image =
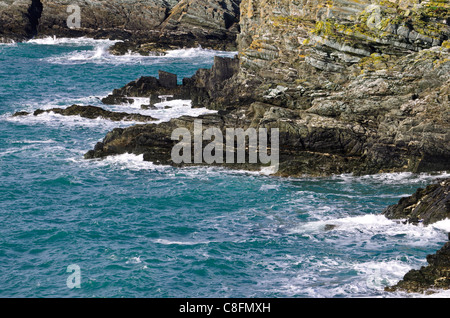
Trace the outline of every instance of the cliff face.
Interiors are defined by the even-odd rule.
[[[197,0],[118,0],[112,1],[92,0],[88,1],[58,0],[22,0],[18,1],[4,0],[0,2],[0,37],[18,40],[23,40],[37,35],[42,36],[75,37],[79,36],[131,40],[132,44],[128,45],[127,49],[139,49],[143,43],[160,43],[165,46],[192,47],[200,45],[218,49],[236,49],[235,37],[238,33],[239,7],[240,0],[215,0],[211,1]],[[80,9],[80,28],[68,28],[67,19],[74,11],[68,11],[68,5],[77,5]]]
[[[350,173],[363,174],[410,171],[415,172],[450,170],[450,29],[449,25],[450,8],[448,0],[434,1],[356,1],[332,0],[328,1],[244,0],[241,4],[241,32],[238,37],[240,68],[232,78],[206,86],[200,81],[189,90],[194,105],[228,112],[229,116],[240,117],[243,127],[280,128],[280,175],[290,176]]]
[[[8,42],[9,40],[13,40],[29,38],[35,35],[37,31],[37,24],[42,12],[42,7],[39,1],[23,0],[14,1],[12,0],[2,0],[0,3],[0,42]]]
[[[241,83],[250,80],[255,83],[247,93],[253,100],[289,109],[297,113],[300,119],[287,121],[282,117],[270,126],[285,127],[285,134],[295,134],[302,149],[322,158],[326,167],[328,161],[325,157],[338,162],[344,171],[367,173],[394,171],[422,171],[445,170],[450,168],[450,76],[449,43],[450,29],[450,5],[448,0],[436,1],[361,1],[339,0],[323,1],[243,0],[241,7],[241,33],[238,38],[241,66]],[[298,152],[299,161],[292,158],[292,165],[305,163],[306,153]],[[296,146],[288,141],[288,146]]]
[[[448,19],[450,6],[448,0],[434,1],[404,0],[376,1],[333,0],[329,1],[309,0],[292,1],[274,0],[244,0],[242,4],[242,13],[241,17],[242,31],[239,42],[244,69],[248,69],[257,74],[279,78],[281,66],[288,64],[293,68],[285,79],[298,77],[302,62],[322,70],[340,72],[364,59],[372,54],[403,55],[434,46],[439,46],[448,38],[450,31]],[[263,67],[265,73],[260,73]]]

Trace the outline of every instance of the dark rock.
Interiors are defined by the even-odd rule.
[[[94,106],[85,106],[73,105],[65,109],[61,108],[55,108],[44,110],[38,109],[32,114],[35,116],[45,113],[53,112],[54,113],[66,116],[75,116],[77,115],[82,117],[91,119],[102,118],[114,121],[132,121],[147,122],[157,120],[149,116],[138,114],[133,114],[122,112],[114,112],[102,109],[102,108]],[[13,115],[14,116],[21,116],[28,113],[20,112]]]
[[[172,45],[165,45],[161,43],[157,43],[153,42],[148,43],[148,38],[147,40],[141,40],[146,42],[143,43],[138,40],[132,41],[134,40],[127,40],[115,43],[109,48],[109,52],[114,55],[124,55],[130,53],[136,53],[145,56],[162,56],[166,55],[168,50],[173,50],[179,47]]]
[[[447,179],[423,189],[419,189],[416,193],[409,197],[401,199],[398,204],[390,207],[384,211],[384,215],[392,219],[406,219],[409,223],[418,224],[420,220],[425,226],[448,218],[450,217],[450,179]],[[393,286],[386,287],[385,290],[391,292],[399,290],[416,293],[429,293],[436,289],[450,289],[450,243],[446,243],[443,248],[433,255],[427,255],[428,266],[424,266],[418,270],[412,270],[406,274],[402,280]]]
[[[207,104],[209,109],[214,107],[208,103],[217,98],[226,82],[239,72],[239,62],[238,58],[232,58],[215,57],[213,66],[210,70],[204,69],[199,69],[193,77],[183,79],[182,84],[178,85],[177,75],[159,70],[159,79],[154,77],[142,77],[134,81],[119,89],[115,89],[111,94],[101,100],[105,104],[116,104],[130,100],[130,97],[149,97],[150,107],[162,101],[160,96],[173,96],[170,98],[177,99],[192,100],[194,107],[205,107]]]
[[[450,243],[446,243],[442,249],[435,254],[427,256],[428,265],[422,267],[418,270],[410,270],[399,283],[394,286],[386,287],[385,290],[389,292],[400,291],[404,291],[412,293],[425,293],[429,294],[439,290],[445,290],[450,289]]]
[[[149,98],[149,107],[153,107],[156,103],[160,103],[162,99],[158,96],[164,96],[171,95],[175,99],[189,99],[190,95],[186,88],[179,85],[173,85],[173,81],[176,75],[172,75],[171,79],[168,79],[170,73],[163,72],[164,81],[164,85],[171,86],[174,86],[169,88],[164,86],[157,77],[151,77],[145,76],[127,84],[127,85],[119,89],[115,89],[111,94],[101,100],[104,104],[111,105],[120,104],[124,102],[128,103],[132,103],[133,99],[130,97],[145,97]]]
[[[416,224],[421,223],[428,225],[445,219],[450,218],[450,179],[449,179],[436,184],[430,185],[424,189],[418,189],[416,193],[409,197],[402,198],[398,204],[388,207],[383,213],[388,219],[405,219],[410,223]]]
[[[141,105],[141,109],[148,110],[157,110],[158,108],[158,107],[151,105]]]
[[[36,36],[79,37],[106,38],[125,41],[125,44],[115,44],[111,51],[115,54],[125,54],[129,51],[145,55],[154,54],[164,54],[165,50],[169,49],[201,46],[205,48],[224,50],[236,50],[236,38],[239,31],[239,5],[241,0],[140,0],[133,1],[125,0],[114,0],[107,3],[99,0],[87,1],[75,0],[71,1],[65,0],[2,0],[0,7],[0,40],[6,41],[10,39],[22,41]],[[81,15],[80,28],[69,28],[67,24],[68,13],[67,5],[76,5],[80,7]]]
[[[24,116],[30,115],[30,113],[28,112],[22,111],[20,111],[15,113],[14,112],[13,117]]]
[[[325,231],[330,231],[334,230],[337,226],[333,224],[326,224],[325,227]]]
[[[159,70],[159,83],[163,88],[172,89],[176,88],[178,85],[177,75],[167,72]]]

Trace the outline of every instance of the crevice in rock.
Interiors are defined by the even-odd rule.
[[[28,10],[26,14],[27,20],[28,18],[28,23],[25,29],[25,31],[28,37],[31,38],[35,37],[38,33],[39,20],[41,17],[43,10],[43,5],[40,0],[32,0],[32,1]]]

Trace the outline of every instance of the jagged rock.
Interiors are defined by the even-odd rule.
[[[385,290],[389,292],[404,291],[411,293],[421,293],[432,294],[437,291],[450,289],[450,242],[444,245],[444,247],[435,254],[427,256],[428,265],[422,267],[418,270],[410,270],[399,283],[394,286],[386,287]]]
[[[177,87],[178,85],[177,75],[167,72],[163,71],[159,71],[159,82],[162,87],[169,89],[173,89]]]
[[[299,119],[286,121],[280,113],[272,126],[284,128],[289,137],[285,148],[291,148],[289,173],[311,172],[328,173],[352,172],[358,174],[407,171],[420,172],[450,170],[450,109],[449,104],[450,76],[450,54],[446,40],[450,35],[450,29],[447,23],[449,4],[443,2],[437,7],[431,2],[403,1],[357,1],[334,0],[330,2],[316,1],[276,1],[276,11],[274,1],[243,0],[241,7],[241,33],[238,38],[240,63],[239,73],[227,82],[216,96],[198,104],[215,109],[221,109],[259,102],[297,111]]]
[[[52,112],[56,114],[67,116],[78,116],[90,119],[102,118],[114,121],[130,121],[147,122],[157,120],[149,116],[138,114],[133,114],[122,112],[114,112],[102,109],[102,108],[94,106],[85,106],[73,105],[67,108],[55,108],[44,110],[39,109],[34,111],[33,115],[37,116],[43,113],[48,113]],[[17,112],[12,116],[25,116],[30,114],[26,112]]]
[[[139,53],[144,55],[157,54],[163,54],[168,49],[199,46],[215,49],[236,49],[236,37],[238,33],[239,9],[240,0],[191,1],[187,0],[123,0],[105,1],[95,0],[91,1],[71,0],[1,0],[0,5],[0,38],[5,42],[12,40],[20,41],[37,36],[77,37],[84,36],[99,38],[107,38],[126,41],[114,45],[111,49],[112,54],[124,54],[130,52]],[[67,10],[69,5],[79,6],[81,12],[80,28],[69,28],[67,21],[72,12]]]
[[[110,95],[102,99],[103,104],[112,105],[133,102],[132,97],[144,97],[149,98],[148,108],[152,107],[157,103],[161,102],[160,96],[168,95],[173,96],[174,99],[190,99],[189,91],[183,86],[177,84],[177,77],[175,74],[171,74],[167,72],[159,71],[159,78],[144,76],[132,82],[119,89],[115,89]]]
[[[415,224],[421,223],[426,226],[450,217],[450,179],[446,179],[422,189],[417,190],[417,192],[411,196],[406,198],[402,198],[398,204],[389,207],[382,213],[387,217],[391,219],[400,219]],[[418,270],[414,269],[408,272],[400,282],[393,286],[385,287],[386,291],[393,292],[397,290],[415,293],[431,293],[435,290],[440,289],[450,289],[450,243],[446,243],[443,248],[435,254],[427,256],[428,265],[422,267]]]
[[[280,176],[323,175],[346,173],[365,174],[370,173],[407,171],[422,172],[448,170],[450,166],[449,120],[450,116],[448,97],[450,73],[449,53],[446,49],[436,48],[405,55],[391,62],[389,73],[374,70],[348,79],[345,85],[322,78],[323,83],[310,83],[318,76],[327,76],[323,71],[313,72],[301,85],[284,82],[285,85],[266,85],[264,79],[248,79],[246,73],[239,69],[239,59],[217,58],[211,70],[200,70],[191,78],[183,80],[183,84],[172,90],[163,90],[155,78],[146,81],[140,79],[113,93],[119,98],[164,94],[176,95],[179,89],[185,94],[184,98],[193,100],[193,106],[219,110],[229,110],[232,115],[247,120],[246,125],[253,127],[276,128],[280,129]],[[144,86],[145,81],[153,84]]]
[[[445,219],[450,218],[450,179],[449,179],[436,184],[430,185],[424,189],[418,189],[416,193],[409,197],[402,198],[398,204],[388,207],[383,213],[388,219],[404,219],[411,223],[423,223],[425,226]]]
[[[149,108],[162,101],[160,96],[172,96],[171,99],[191,99],[194,108],[216,98],[225,82],[238,72],[239,62],[238,58],[225,58],[216,56],[214,60],[214,65],[211,70],[203,69],[198,70],[193,77],[183,79],[182,85],[178,85],[177,75],[159,70],[159,78],[151,77],[142,77],[134,81],[119,89],[114,90],[110,95],[101,100],[102,102],[109,105],[130,102],[132,97],[149,97]],[[208,108],[213,108],[210,104]]]
[[[31,38],[37,34],[37,25],[42,12],[42,5],[39,0],[2,0],[0,3],[0,42],[19,41]]]
[[[15,113],[14,112],[13,117],[17,117],[30,115],[30,113],[28,112],[22,111],[20,111]]]

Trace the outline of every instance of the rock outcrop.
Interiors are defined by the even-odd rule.
[[[189,44],[231,49],[229,42],[241,29],[237,39],[239,55],[236,59],[217,59],[212,70],[199,70],[195,76],[184,80],[181,85],[173,85],[173,77],[166,74],[159,78],[143,77],[115,91],[102,102],[107,103],[121,103],[132,97],[147,97],[152,104],[158,95],[172,95],[177,98],[191,98],[194,106],[218,110],[217,114],[179,118],[160,124],[145,124],[115,129],[84,156],[88,159],[126,153],[143,154],[145,159],[156,163],[178,165],[171,159],[171,151],[177,142],[171,138],[173,130],[184,127],[193,135],[196,120],[202,120],[204,129],[216,128],[223,134],[227,128],[278,128],[280,132],[280,162],[278,176],[326,175],[347,173],[366,174],[389,172],[430,172],[450,170],[450,5],[448,0],[295,0],[242,0],[238,11],[238,1],[225,0],[221,1],[184,0],[180,1],[134,1],[130,11],[130,1],[113,1],[100,5],[98,1],[81,2],[71,1],[90,8],[83,13],[84,24],[82,30],[70,30],[64,27],[67,14],[62,14],[57,5],[68,1],[15,1],[18,11],[1,4],[13,1],[0,1],[0,16],[2,37],[12,33],[29,38],[37,30],[40,35],[89,35],[98,37],[131,38],[129,42],[116,45],[112,50],[119,54],[132,50],[145,54],[164,54],[165,49]],[[385,212],[386,216],[429,224],[448,216],[448,181],[417,192]],[[449,287],[449,244],[434,256],[428,256],[429,266],[410,272],[398,286],[389,288],[416,291]],[[255,170],[261,168],[261,163],[229,166],[233,168]],[[240,10],[240,26],[235,24]]]
[[[0,3],[0,42],[20,41],[25,39],[29,39],[37,34],[37,29],[43,8],[41,2],[38,0],[2,0]]]
[[[114,54],[123,54],[130,51],[145,54],[163,53],[167,49],[202,46],[206,48],[236,50],[236,37],[239,31],[239,6],[240,0],[215,0],[211,1],[195,0],[127,0],[102,1],[98,0],[89,1],[56,0],[1,0],[0,5],[0,39],[21,41],[36,36],[78,37],[83,36],[124,40],[116,44],[111,50]],[[68,6],[78,6],[80,10],[80,27],[69,27],[67,22],[75,11]]]
[[[208,104],[208,109],[213,109],[214,102],[216,102],[225,82],[239,72],[239,60],[236,58],[224,58],[216,56],[214,59],[214,66],[210,69],[199,69],[193,77],[183,79],[181,84],[178,85],[177,75],[162,71],[159,71],[159,78],[144,76],[136,80],[129,83],[120,89],[116,89],[109,95],[102,99],[102,103],[110,105],[118,104],[129,102],[131,97],[145,97],[149,98],[149,106],[152,107],[157,103],[162,102],[160,96],[170,96],[171,99],[188,99],[192,100],[193,107],[200,107]]]
[[[280,128],[281,159],[280,175],[325,175],[345,173],[366,174],[386,172],[424,172],[450,170],[450,28],[448,24],[449,1],[298,1],[244,0],[241,5],[241,32],[238,38],[239,50],[239,69],[232,69],[233,77],[220,81],[220,85],[210,86],[206,80],[197,80],[203,71],[198,72],[195,79],[184,79],[185,83],[196,82],[186,86],[186,94],[191,96],[194,106],[233,112],[233,116],[245,116],[242,121],[255,128]],[[141,91],[142,96],[147,96],[145,91]]]
[[[383,213],[387,218],[405,220],[410,223],[421,223],[426,226],[436,222],[450,218],[450,179],[449,179],[436,184],[430,185],[424,189],[418,189],[416,193],[409,197],[402,198],[398,204],[388,207]]]
[[[394,286],[385,288],[387,292],[404,291],[411,293],[421,293],[432,294],[441,290],[446,290],[450,289],[450,241],[444,245],[444,247],[435,254],[427,256],[428,265],[418,270],[410,270],[399,283]]]
[[[93,119],[101,118],[106,119],[113,121],[131,121],[144,122],[155,121],[156,119],[149,116],[134,113],[116,112],[105,110],[99,107],[93,106],[87,106],[73,105],[66,108],[55,108],[43,110],[39,109],[33,112],[34,117],[44,113],[53,113],[65,116],[79,116],[84,118]],[[30,113],[21,111],[14,114],[13,117],[32,115]]]
[[[339,162],[342,169],[328,173],[341,172],[372,173],[402,171],[416,172],[446,170],[450,168],[450,106],[449,16],[449,1],[270,1],[243,0],[241,7],[241,33],[238,40],[241,65],[240,77],[235,87],[240,87],[250,80],[254,85],[249,85],[248,94],[253,100],[292,110],[299,114],[299,119],[286,123],[285,118],[276,119],[274,126],[285,127],[285,132],[296,136],[297,147],[293,142],[290,147],[300,149],[292,157],[292,166],[297,165],[296,157],[321,157],[326,167],[328,161]]]
[[[385,216],[392,219],[402,219],[415,224],[421,222],[426,226],[439,221],[450,218],[450,179],[448,179],[429,186],[425,189],[419,189],[415,194],[410,197],[404,198],[396,205],[387,208],[384,212]],[[417,293],[431,293],[435,290],[450,289],[450,241],[435,254],[427,256],[428,265],[423,267],[418,270],[414,269],[408,272],[400,282],[393,286],[386,287],[386,292],[403,291]]]

